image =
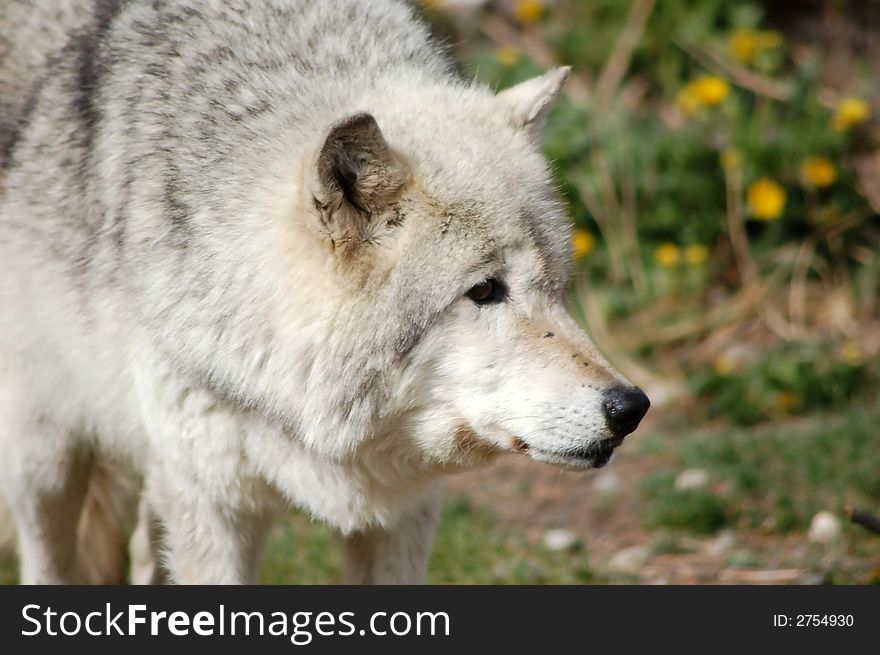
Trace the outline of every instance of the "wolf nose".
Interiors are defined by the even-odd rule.
[[[635,430],[646,413],[650,406],[650,401],[643,391],[637,387],[613,387],[604,392],[603,407],[608,427],[616,437],[622,438]]]

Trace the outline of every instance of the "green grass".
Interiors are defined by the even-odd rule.
[[[592,582],[596,579],[589,567],[585,550],[581,547],[568,552],[549,552],[541,544],[531,543],[516,535],[499,529],[491,513],[484,509],[473,507],[465,497],[452,497],[447,501],[443,519],[437,534],[427,581],[436,584],[540,584],[546,583],[569,584]],[[277,524],[271,536],[261,578],[268,584],[342,582],[342,564],[341,551],[331,530],[300,515],[295,515]]]
[[[771,532],[805,530],[816,511],[827,510],[842,515],[846,506],[880,507],[880,407],[856,406],[842,416],[826,417],[800,423],[780,424],[757,428],[698,432],[664,443],[656,438],[644,448],[655,454],[665,453],[674,455],[674,469],[657,472],[646,480],[642,488],[645,507],[643,518],[647,528],[663,527],[698,532],[711,532],[728,525]],[[708,470],[712,482],[706,489],[679,491],[673,487],[676,471],[693,467]]]
[[[14,558],[11,554],[3,552],[4,553],[0,553],[0,584],[7,585],[12,584],[16,584],[18,580],[17,571],[17,566]]]
[[[702,534],[712,533],[732,523],[735,518],[735,512],[732,506],[725,498],[710,490],[701,490],[679,491],[674,488],[674,473],[663,472],[648,477],[642,486],[645,496],[651,500],[645,507],[643,514],[645,526],[652,529],[661,527],[684,530]]]

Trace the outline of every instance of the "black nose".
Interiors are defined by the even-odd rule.
[[[650,406],[650,401],[643,391],[637,387],[612,387],[604,393],[603,407],[608,427],[616,437],[623,437],[635,430]]]

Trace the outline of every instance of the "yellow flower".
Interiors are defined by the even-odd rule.
[[[595,245],[595,238],[593,234],[585,230],[576,230],[573,235],[572,241],[575,261],[582,258],[592,251]]]
[[[774,31],[759,31],[748,28],[735,31],[728,40],[728,48],[733,57],[739,61],[748,64],[754,62],[761,52],[779,47],[782,42],[780,34]]]
[[[422,3],[428,10],[433,11],[440,9],[445,3],[445,0],[422,0]]]
[[[740,29],[733,33],[729,39],[728,44],[728,48],[734,58],[741,62],[748,63],[754,60],[758,53],[758,44],[757,31],[750,29]]]
[[[680,263],[681,255],[679,247],[672,243],[664,243],[657,248],[654,258],[659,265],[666,268],[671,268],[676,266]]]
[[[519,59],[520,55],[519,49],[512,45],[503,45],[495,51],[495,56],[497,61],[506,67],[510,67],[516,64]]]
[[[524,25],[528,25],[536,23],[542,17],[544,10],[544,2],[541,0],[517,0],[513,12],[517,21]]]
[[[786,194],[784,189],[776,182],[768,178],[761,178],[752,184],[748,190],[748,205],[751,213],[756,219],[768,221],[776,219],[783,213],[786,202]]]
[[[687,247],[685,251],[685,260],[689,265],[696,266],[702,265],[707,261],[709,252],[707,246],[700,244],[694,244]]]
[[[846,131],[855,125],[867,121],[871,114],[869,105],[865,100],[853,97],[844,97],[839,101],[832,119],[832,128],[836,131],[841,132]]]
[[[807,185],[819,188],[828,186],[832,184],[837,180],[838,172],[834,164],[826,158],[822,157],[810,157],[803,162],[800,170],[802,179]]]
[[[677,95],[676,101],[680,109],[688,115],[692,115],[702,106],[716,106],[722,103],[730,93],[730,86],[724,79],[713,76],[700,76],[681,89]]]
[[[719,157],[722,167],[729,170],[738,168],[741,166],[743,157],[741,151],[735,148],[727,148],[721,152]]]
[[[730,88],[726,80],[713,76],[701,76],[692,82],[694,93],[702,104],[708,106],[716,106],[723,102],[729,94]]]
[[[777,395],[776,402],[777,408],[786,413],[790,412],[798,405],[799,401],[797,395],[789,391],[782,391]]]
[[[730,355],[722,354],[717,357],[713,363],[713,367],[716,373],[721,376],[727,376],[736,371],[739,365],[736,359]]]

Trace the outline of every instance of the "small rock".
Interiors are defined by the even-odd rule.
[[[679,491],[685,491],[698,489],[706,486],[709,481],[709,475],[707,471],[703,469],[688,469],[681,472],[675,480],[674,485],[675,489]]]
[[[827,511],[821,511],[814,515],[811,521],[808,533],[809,540],[815,543],[820,543],[827,544],[833,542],[840,536],[842,529],[842,525],[840,519],[832,513]]]
[[[598,493],[604,495],[612,495],[621,491],[623,485],[620,475],[613,471],[604,471],[597,475],[592,485],[594,490]]]
[[[649,560],[652,552],[648,546],[632,546],[616,553],[607,563],[607,568],[611,571],[633,575],[640,573]]]
[[[543,536],[544,545],[548,550],[556,552],[572,550],[579,545],[579,541],[576,535],[569,530],[561,529],[552,529],[545,532]]]
[[[708,555],[717,556],[725,554],[732,550],[736,543],[736,538],[733,530],[723,530],[713,539],[706,544],[706,551]]]

